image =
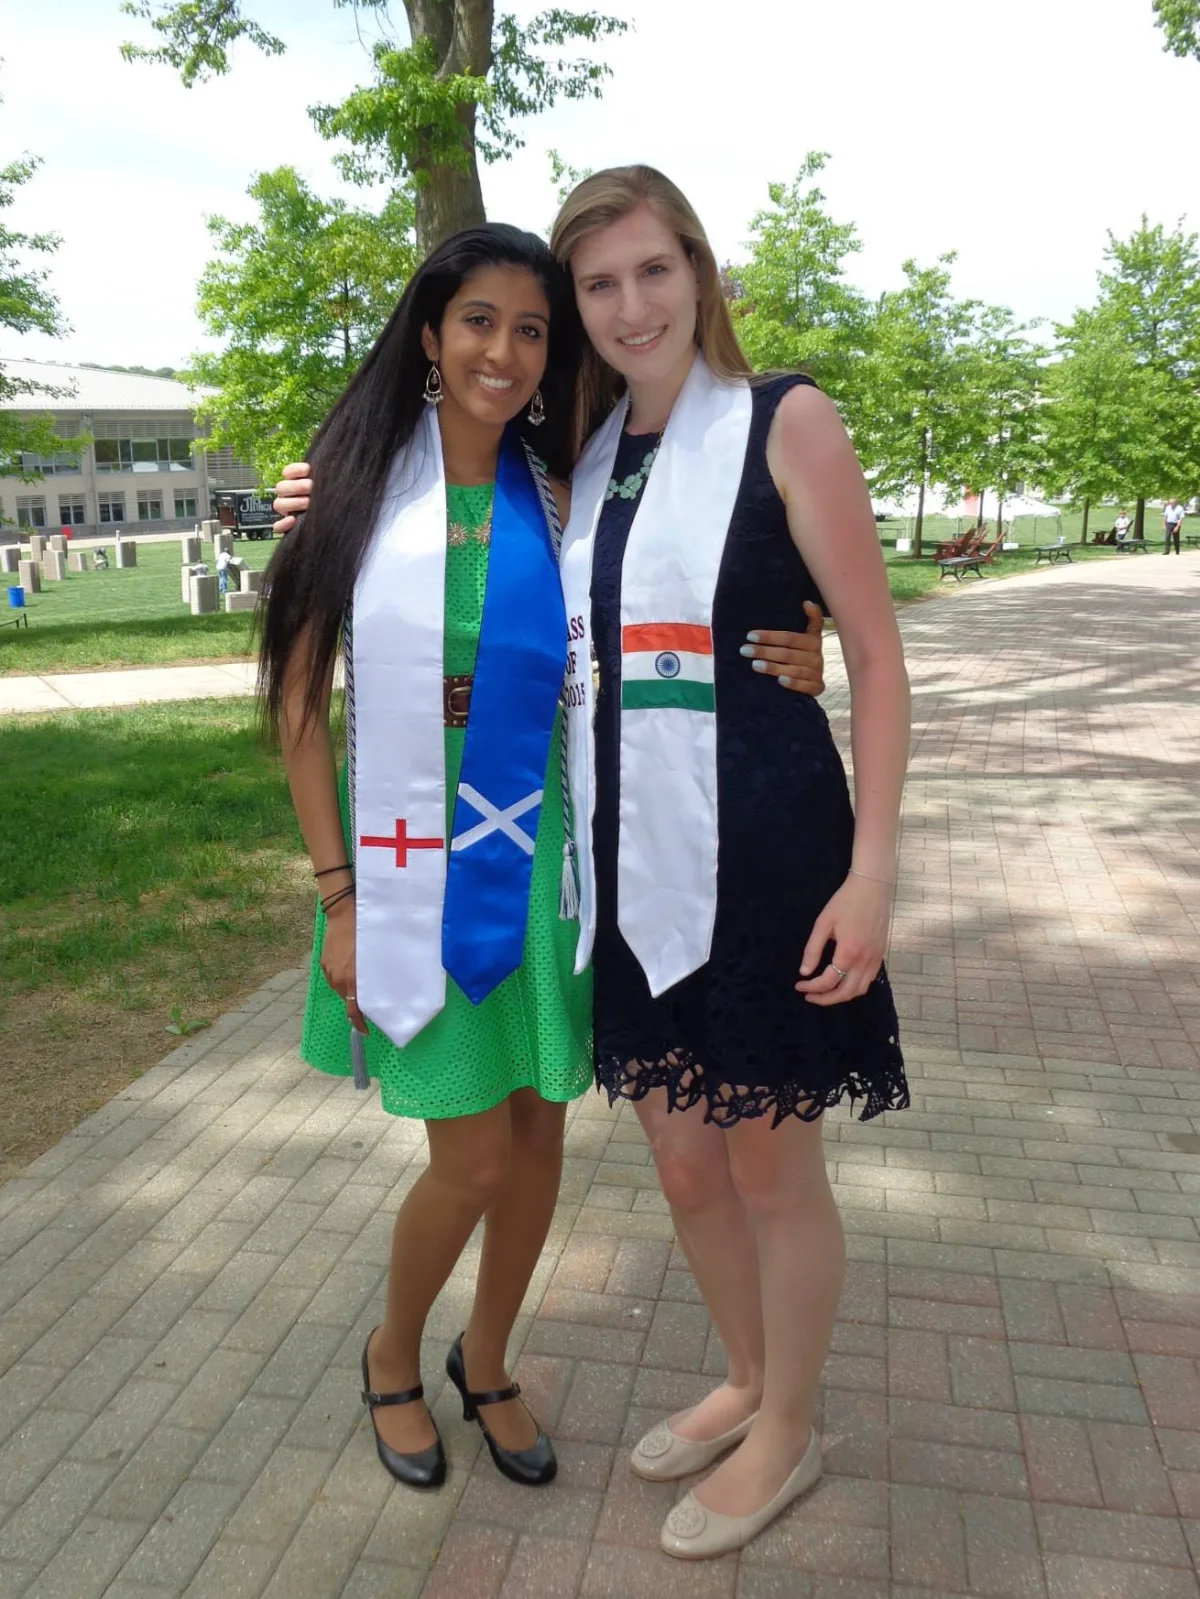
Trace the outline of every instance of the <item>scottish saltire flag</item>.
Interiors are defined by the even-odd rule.
[[[713,713],[715,706],[712,637],[709,626],[684,623],[650,623],[624,626],[622,637],[622,710],[673,708]]]

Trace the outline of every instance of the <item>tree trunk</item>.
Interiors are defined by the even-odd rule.
[[[928,468],[930,436],[928,426],[922,430],[920,463],[921,471],[921,478],[919,491],[913,555],[914,559],[921,559],[924,506]]]
[[[416,190],[416,230],[418,250],[425,255],[452,234],[483,223],[486,218],[479,179],[475,146],[476,106],[460,105],[457,112],[468,157],[466,169],[418,162],[428,175]],[[493,0],[404,0],[412,38],[432,37],[436,46],[437,74],[442,79],[465,73],[483,78],[492,66]]]
[[[1089,497],[1085,497],[1083,501],[1082,527],[1080,544],[1086,545],[1087,541],[1090,504]]]
[[[447,238],[465,229],[481,225],[486,219],[477,170],[473,161],[468,173],[444,167],[432,168],[428,181],[416,190],[416,231],[418,250],[424,257]]]
[[[1133,538],[1144,539],[1145,533],[1145,497],[1138,497],[1136,504],[1133,532]]]
[[[998,494],[997,507],[997,519],[996,538],[1003,538],[1003,523],[1002,519],[1003,505],[1003,495],[1002,492]]]

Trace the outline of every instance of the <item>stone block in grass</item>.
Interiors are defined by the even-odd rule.
[[[198,575],[193,574],[190,580],[190,607],[193,615],[205,615],[217,613],[219,604],[218,579],[215,574]]]

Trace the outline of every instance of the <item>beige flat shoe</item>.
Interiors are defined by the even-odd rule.
[[[814,1429],[807,1452],[777,1494],[761,1511],[747,1516],[733,1517],[708,1509],[699,1503],[691,1492],[685,1495],[668,1516],[662,1531],[660,1545],[664,1552],[676,1558],[696,1560],[714,1558],[744,1547],[791,1503],[815,1484],[822,1474],[822,1459],[819,1439]]]
[[[700,1442],[682,1438],[664,1421],[641,1439],[631,1454],[631,1467],[639,1476],[652,1481],[674,1481],[703,1470],[721,1455],[744,1439],[755,1418],[753,1414],[737,1426],[714,1439]]]

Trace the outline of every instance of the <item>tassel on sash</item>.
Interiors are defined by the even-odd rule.
[[[564,844],[560,888],[560,920],[572,920],[578,917],[580,908],[580,890],[577,851],[573,833],[569,767],[568,714],[568,699],[565,681],[560,703],[560,766],[563,812]],[[550,532],[555,559],[560,559],[562,531],[556,503],[545,466],[529,445],[524,443],[525,452],[542,504]]]

